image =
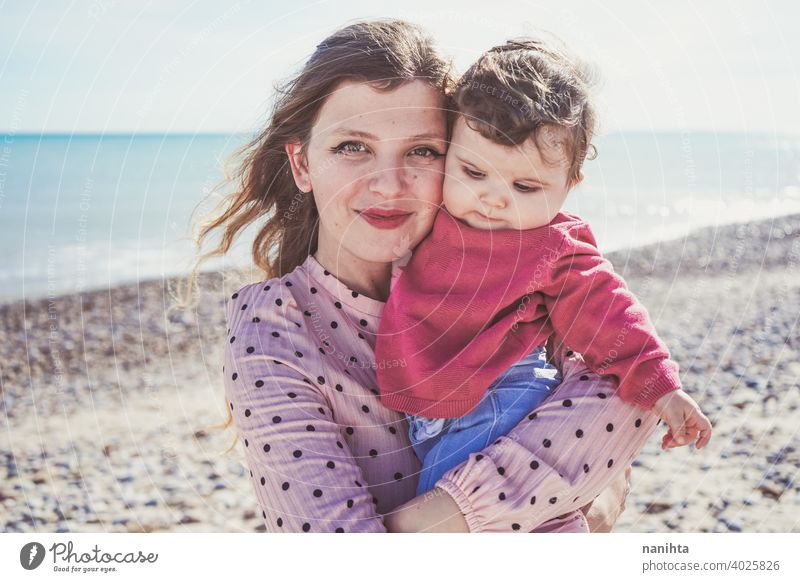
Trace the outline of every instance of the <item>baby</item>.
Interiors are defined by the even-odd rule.
[[[523,38],[491,49],[467,70],[455,92],[451,144],[447,153],[442,207],[438,212],[431,232],[404,267],[398,263],[390,296],[383,313],[376,346],[377,372],[382,404],[407,414],[411,442],[423,463],[417,494],[430,490],[443,474],[512,429],[554,390],[561,379],[557,368],[548,362],[545,342],[552,336],[581,354],[592,371],[615,378],[621,399],[655,412],[669,427],[661,446],[706,445],[711,437],[711,424],[690,396],[682,391],[677,368],[643,308],[599,251],[589,226],[580,217],[560,211],[568,194],[582,179],[581,167],[589,149],[596,122],[584,69],[555,44]],[[381,366],[381,361],[409,361],[408,367]]]

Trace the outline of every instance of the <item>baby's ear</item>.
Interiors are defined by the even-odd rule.
[[[285,144],[285,150],[288,157],[294,180],[299,190],[306,193],[312,191],[312,184],[304,150],[300,144],[295,142]]]

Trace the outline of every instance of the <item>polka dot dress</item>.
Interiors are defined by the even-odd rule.
[[[226,306],[228,332],[223,367],[225,391],[267,531],[320,533],[385,532],[382,515],[414,497],[420,464],[408,441],[408,427],[401,413],[385,408],[379,400],[374,365],[375,334],[384,304],[349,289],[310,256],[303,264],[282,278],[248,285],[232,295]],[[576,354],[563,360],[564,382],[549,400],[508,435],[446,474],[438,483],[461,507],[471,531],[585,531],[585,521],[576,510],[594,497],[632,461],[659,420],[650,413],[622,402],[609,383],[591,374]]]

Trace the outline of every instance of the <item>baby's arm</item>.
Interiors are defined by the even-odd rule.
[[[558,258],[553,265],[553,283],[543,290],[546,306],[556,334],[574,350],[580,352],[591,369],[599,374],[614,376],[619,385],[619,394],[622,399],[646,409],[652,409],[671,428],[661,444],[665,448],[685,445],[697,439],[698,449],[710,440],[711,424],[696,404],[681,388],[677,365],[670,357],[667,347],[658,337],[645,309],[628,289],[624,281],[596,248],[591,232],[587,227],[574,233],[573,251]]]

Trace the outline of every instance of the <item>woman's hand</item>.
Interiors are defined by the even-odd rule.
[[[591,533],[607,533],[611,531],[620,515],[625,509],[626,498],[630,492],[630,484],[631,468],[630,466],[616,479],[596,498],[581,509],[585,513],[589,527]]]
[[[466,521],[459,507],[450,495],[441,488],[434,489],[415,498],[400,506],[384,516],[384,524],[389,533],[414,533],[418,532],[435,533],[468,533],[469,529]]]

